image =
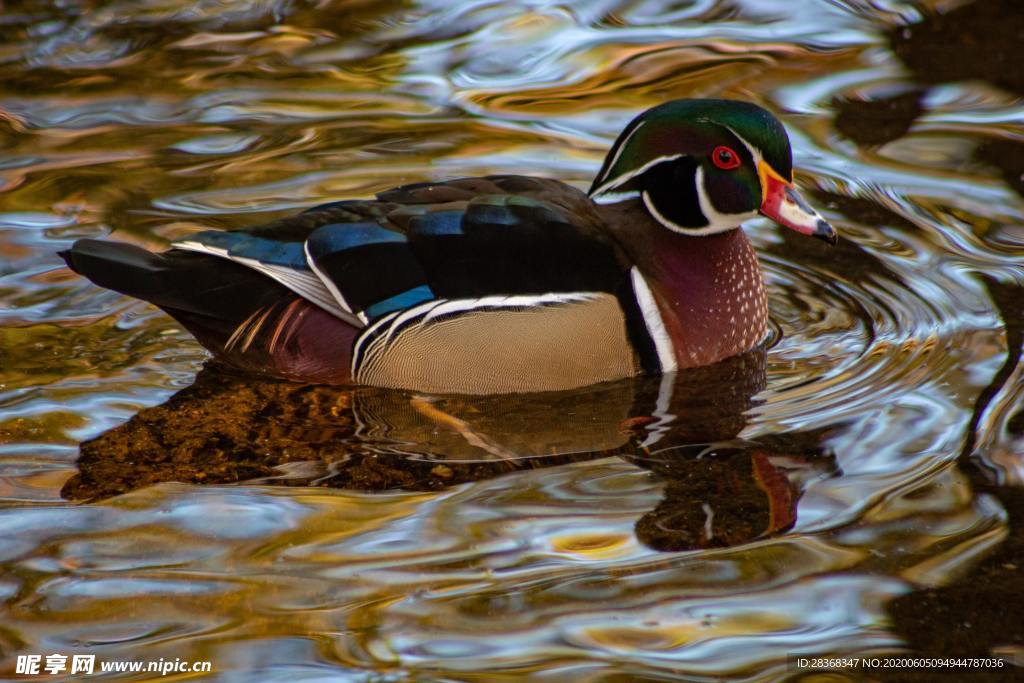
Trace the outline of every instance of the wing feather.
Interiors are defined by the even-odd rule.
[[[455,301],[493,301],[492,297],[567,295],[580,292],[620,293],[629,279],[629,263],[605,229],[590,200],[580,191],[557,181],[517,176],[492,176],[402,186],[379,194],[376,200],[348,200],[319,205],[297,215],[239,231],[199,233],[173,245],[177,249],[196,251],[233,260],[268,276],[323,309],[357,327],[372,326],[383,317],[441,299],[445,308]],[[434,320],[443,314],[434,310]]]
[[[173,248],[181,250],[203,253],[224,258],[246,266],[266,275],[306,299],[339,318],[358,327],[362,327],[363,323],[349,311],[343,308],[328,289],[322,280],[309,270],[260,260],[231,252],[227,246],[217,246],[206,243],[202,236],[210,233],[200,233],[192,238],[174,243]],[[240,238],[256,239],[236,233],[211,233],[216,235],[234,235]]]

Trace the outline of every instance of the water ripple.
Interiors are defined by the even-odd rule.
[[[87,8],[31,2],[4,15],[0,111],[0,483],[0,651],[96,653],[100,659],[209,658],[225,680],[438,680],[542,675],[570,680],[785,677],[794,652],[855,654],[899,651],[903,643],[886,611],[896,597],[955,580],[1006,542],[1010,517],[995,496],[976,494],[959,454],[975,454],[1009,482],[1024,482],[1021,369],[1011,361],[1021,270],[1020,99],[1011,79],[946,81],[906,53],[933,6],[916,2],[652,0],[317,2],[94,2]],[[64,270],[55,252],[79,237],[113,236],[153,248],[197,229],[240,227],[333,198],[368,195],[401,182],[494,172],[549,174],[585,188],[617,132],[639,109],[682,95],[756,100],[777,112],[792,133],[798,182],[844,236],[834,249],[757,220],[746,229],[762,257],[774,330],[768,351],[707,374],[631,381],[559,396],[436,401],[482,441],[442,427],[412,409],[408,394],[292,385],[201,370],[206,355],[178,326],[153,308],[98,290]]]

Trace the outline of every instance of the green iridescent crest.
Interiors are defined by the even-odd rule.
[[[610,151],[590,190],[590,194],[608,189],[660,159],[667,159],[684,155],[707,156],[720,144],[735,143],[737,137],[754,148],[780,176],[789,179],[792,173],[792,157],[788,136],[782,124],[767,110],[748,102],[712,99],[673,100],[648,110],[632,120],[622,132]]]

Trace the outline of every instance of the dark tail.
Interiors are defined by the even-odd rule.
[[[98,285],[154,304],[182,323],[198,340],[217,353],[237,327],[256,312],[291,300],[295,296],[281,285],[251,269],[216,256],[179,250],[154,253],[134,245],[118,242],[80,239],[69,249],[60,253],[70,268]]]
[[[155,253],[131,244],[81,238],[69,249],[60,253],[70,268],[100,286],[153,303],[180,320],[180,313],[202,316],[236,324],[247,317],[257,308],[274,303],[289,295],[288,290],[272,280],[253,270],[219,257],[179,250]]]
[[[60,254],[71,269],[100,286],[155,304],[176,319],[207,348],[222,360],[245,369],[307,381],[344,382],[348,380],[348,353],[358,330],[302,299],[282,285],[255,270],[217,256],[181,250],[154,253],[127,243],[82,239]]]

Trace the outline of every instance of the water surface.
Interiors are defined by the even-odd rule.
[[[1024,436],[1020,351],[1024,317],[1023,85],[1006,55],[1019,54],[1020,12],[1002,0],[943,17],[962,3],[820,1],[376,2],[21,2],[0,14],[0,567],[0,671],[19,653],[88,652],[100,659],[208,659],[223,680],[519,680],[530,671],[554,680],[774,679],[785,675],[790,654],[929,653],[938,632],[965,634],[943,647],[1020,658],[1020,620],[998,621],[1018,603]],[[707,371],[616,383],[560,395],[473,399],[312,387],[242,377],[204,364],[208,355],[171,320],[148,305],[98,289],[64,269],[55,252],[80,237],[110,236],[155,248],[200,228],[242,226],[334,198],[368,195],[403,182],[505,172],[549,175],[586,187],[622,124],[644,108],[683,95],[754,100],[778,113],[792,133],[799,181],[844,236],[834,250],[758,219],[746,227],[764,263],[774,330],[771,347]]]

